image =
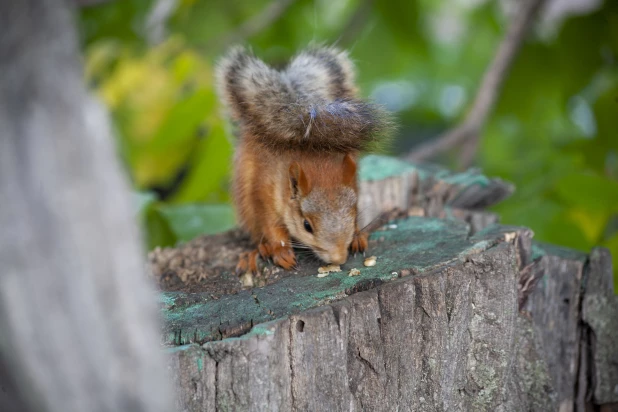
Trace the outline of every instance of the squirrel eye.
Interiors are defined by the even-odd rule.
[[[307,232],[312,233],[313,233],[313,230],[310,224],[307,220],[304,220],[304,227]]]

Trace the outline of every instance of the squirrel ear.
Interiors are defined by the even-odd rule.
[[[348,186],[355,187],[356,185],[356,175],[357,167],[355,161],[350,154],[346,154],[343,160],[342,166],[343,170],[343,184]]]
[[[290,186],[293,199],[299,194],[301,196],[306,196],[310,192],[310,188],[308,180],[299,163],[295,162],[290,165],[289,170]]]

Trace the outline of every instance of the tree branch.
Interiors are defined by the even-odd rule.
[[[471,108],[463,122],[454,128],[413,150],[406,156],[406,160],[422,161],[448,150],[465,141],[471,146],[463,149],[461,161],[462,165],[467,167],[476,153],[477,143],[480,133],[498,98],[505,80],[526,35],[540,9],[545,4],[546,0],[527,0],[522,5],[519,11],[514,18],[490,65],[486,70]]]
[[[373,0],[361,0],[359,5],[347,22],[338,41],[344,47],[356,41],[363,28],[366,26],[367,21],[371,15]]]

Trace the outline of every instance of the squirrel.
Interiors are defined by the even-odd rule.
[[[216,69],[216,81],[219,94],[231,117],[239,126],[240,135],[233,159],[232,197],[240,226],[248,231],[258,249],[241,254],[236,270],[237,274],[249,272],[257,273],[257,258],[270,259],[277,265],[288,270],[296,267],[295,247],[301,251],[311,251],[324,262],[339,265],[347,261],[349,251],[356,253],[366,251],[369,236],[358,227],[358,208],[357,161],[359,154],[385,141],[392,123],[388,114],[378,106],[359,99],[355,79],[355,68],[347,53],[331,47],[311,47],[297,54],[283,70],[274,70],[242,47],[234,47],[220,60]]]

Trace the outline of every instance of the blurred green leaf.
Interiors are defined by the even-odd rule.
[[[162,205],[157,208],[161,214],[167,221],[170,227],[179,241],[188,241],[199,235],[206,234],[212,234],[231,229],[235,223],[234,213],[232,207],[227,204],[185,204],[181,205]]]
[[[148,142],[148,150],[155,151],[163,151],[174,145],[181,145],[186,142],[197,137],[198,127],[203,123],[206,116],[213,110],[216,100],[214,93],[210,90],[199,90],[173,106],[156,132],[152,140]]]
[[[145,41],[144,30],[145,18],[155,0],[124,0],[122,1],[111,1],[88,7],[83,7],[79,9],[80,17],[80,30],[82,39],[87,45],[97,40],[114,38],[134,44],[143,44]]]
[[[195,162],[191,167],[190,172],[183,182],[176,194],[172,197],[171,201],[175,203],[182,203],[198,201],[219,201],[223,200],[220,193],[227,188],[227,181],[230,169],[230,165],[232,153],[232,146],[227,137],[223,122],[220,122],[211,126],[208,134],[199,145]]]
[[[151,192],[135,191],[131,194],[133,195],[133,202],[137,216],[141,219],[145,218],[148,210],[157,200],[157,196]]]
[[[378,1],[374,3],[374,7],[385,23],[385,27],[392,31],[395,40],[404,49],[411,50],[418,54],[427,54],[427,45],[421,28],[423,27],[418,2],[405,0],[392,0],[390,1]]]
[[[597,126],[598,134],[594,141],[596,145],[603,148],[607,151],[612,150],[618,152],[618,69],[614,68],[611,78],[607,82],[607,88],[593,104],[593,109]],[[605,164],[604,160],[601,164]]]
[[[556,183],[555,190],[557,194],[561,199],[569,204],[583,207],[592,211],[602,212],[605,211],[614,211],[618,210],[618,182],[593,174],[573,173],[565,176]]]
[[[157,247],[168,247],[175,246],[178,240],[178,239],[166,217],[161,212],[157,206],[152,205],[146,209],[145,226],[146,237],[148,249],[151,250]]]

